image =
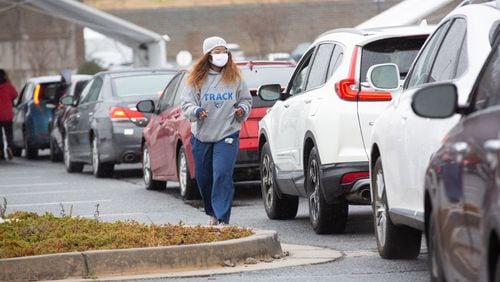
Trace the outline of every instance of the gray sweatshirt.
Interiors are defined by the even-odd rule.
[[[247,118],[251,109],[252,98],[244,80],[229,85],[225,84],[221,81],[222,77],[221,73],[210,70],[206,79],[200,91],[198,93],[192,85],[186,85],[182,92],[181,98],[183,115],[192,122],[191,127],[192,134],[199,140],[203,142],[216,142],[240,130],[241,125]],[[201,107],[206,110],[209,115],[203,120],[199,120],[196,115],[196,110]],[[237,107],[241,107],[244,110],[244,114],[241,118],[237,118],[234,113]]]

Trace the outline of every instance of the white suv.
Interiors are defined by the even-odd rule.
[[[369,145],[372,123],[393,98],[388,91],[379,91],[369,88],[365,78],[370,65],[381,63],[396,63],[401,71],[396,80],[405,77],[407,72],[423,43],[433,28],[428,26],[405,27],[363,30],[355,29],[337,29],[324,33],[317,38],[299,62],[284,94],[279,85],[263,85],[259,90],[260,97],[264,100],[278,100],[259,124],[259,148],[261,156],[261,186],[266,213],[270,219],[290,219],[296,216],[299,196],[308,198],[311,225],[316,233],[338,233],[343,231],[346,225],[349,203],[370,204],[368,154],[364,144]]]
[[[376,120],[373,131],[370,158],[372,202],[378,249],[382,258],[414,258],[419,254],[421,241],[421,232],[425,227],[424,220],[429,214],[429,210],[424,210],[424,204],[429,198],[424,192],[425,173],[432,153],[438,149],[444,136],[457,122],[461,115],[456,114],[448,119],[432,119],[419,117],[412,110],[412,97],[416,91],[431,84],[443,82],[453,82],[457,87],[460,106],[466,105],[475,80],[491,48],[490,35],[498,26],[500,19],[500,10],[495,7],[494,2],[482,4],[472,4],[457,8],[444,18],[417,57],[399,94],[394,93],[394,99],[386,111]],[[372,66],[372,72],[376,73],[386,66]]]

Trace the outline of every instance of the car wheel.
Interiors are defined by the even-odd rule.
[[[497,259],[494,271],[495,271],[494,274],[494,280],[492,280],[496,282],[500,281],[500,253],[497,257]],[[490,280],[491,282],[491,278],[490,276]]]
[[[389,208],[387,202],[387,197],[381,158],[379,157],[372,172],[372,184],[373,194],[372,207],[374,219],[375,234],[378,250],[381,257],[387,259],[413,259],[417,257],[420,251],[421,237],[422,232],[413,228],[406,226],[399,226],[392,223],[389,214]]]
[[[57,162],[61,161],[63,157],[53,138],[50,138],[50,160],[53,162]]]
[[[201,196],[198,189],[196,181],[192,178],[190,173],[185,151],[184,146],[181,146],[178,154],[177,163],[178,174],[180,190],[180,195],[183,200],[190,200],[202,197]]]
[[[26,131],[24,134],[24,147],[27,159],[34,159],[38,157],[38,148],[35,148],[28,139],[27,136]]]
[[[95,176],[99,178],[104,177],[110,177],[113,175],[114,169],[114,163],[104,163],[100,161],[100,154],[98,144],[97,137],[92,138],[92,151],[91,149],[92,165],[93,173]]]
[[[67,172],[71,173],[78,172],[82,172],[84,164],[79,162],[73,162],[71,159],[71,155],[69,149],[69,140],[67,136],[65,136],[63,140],[64,144],[63,153],[63,158],[65,166]]]
[[[146,144],[144,144],[142,154],[142,159],[143,177],[145,184],[146,189],[151,190],[158,190],[165,189],[166,187],[166,181],[161,181],[155,180],[153,179],[153,175],[151,167],[150,157],[148,148]]]
[[[261,180],[261,189],[264,206],[268,218],[273,219],[292,219],[296,217],[299,202],[297,196],[285,195],[279,197],[277,193],[278,185],[275,176],[275,168],[270,149],[269,144],[265,143],[262,150],[260,166]]]
[[[13,156],[18,157],[22,155],[22,148],[17,147],[13,146],[12,148],[12,152]]]
[[[445,281],[442,266],[439,247],[437,240],[436,219],[436,215],[432,211],[429,220],[429,229],[428,251],[430,256],[429,260],[429,266],[431,278],[431,282],[440,282]]]
[[[306,172],[306,190],[308,194],[310,221],[314,231],[318,234],[341,233],[343,232],[346,226],[348,213],[348,206],[347,201],[343,198],[339,198],[333,203],[328,203],[326,202],[322,187],[320,173],[320,165],[321,165],[318,153],[315,147],[313,147],[310,152]]]

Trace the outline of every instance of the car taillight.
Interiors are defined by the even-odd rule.
[[[341,184],[346,184],[351,183],[359,179],[369,177],[369,172],[365,171],[360,171],[362,172],[357,172],[347,173],[343,175],[341,180]]]
[[[342,99],[348,101],[390,101],[392,97],[390,92],[380,91],[359,91],[356,86],[358,83],[355,79],[356,73],[356,69],[358,57],[358,53],[361,47],[356,46],[353,51],[349,72],[349,78],[341,80],[335,84],[336,91],[338,96]]]
[[[34,95],[33,97],[35,105],[39,105],[40,101],[40,93],[41,88],[40,84],[37,84],[35,88]]]
[[[122,107],[112,107],[110,110],[110,119],[114,121],[125,120],[129,119],[133,121],[138,120],[145,119],[144,115],[140,112],[128,108]]]

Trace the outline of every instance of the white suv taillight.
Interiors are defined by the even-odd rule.
[[[335,84],[336,92],[339,97],[344,100],[349,101],[388,101],[392,100],[391,92],[377,91],[359,91],[356,85],[358,84],[355,79],[358,54],[361,47],[357,45],[353,51],[349,72],[349,78],[341,80]]]

